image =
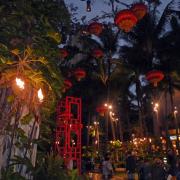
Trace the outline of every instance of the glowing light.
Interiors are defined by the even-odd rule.
[[[104,105],[106,108],[108,106],[106,102]]]
[[[178,112],[176,105],[174,108],[174,114],[176,115]]]
[[[107,108],[112,109],[112,105],[108,105],[110,106]]]
[[[155,103],[153,109],[155,112],[158,112],[159,104],[157,103]]]
[[[24,81],[19,78],[16,78],[16,82],[17,86],[21,89],[24,89],[24,83],[25,85]]]
[[[42,102],[44,98],[41,88],[38,90],[38,97],[40,102]]]

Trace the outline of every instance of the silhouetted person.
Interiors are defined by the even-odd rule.
[[[152,168],[151,167],[152,171],[151,169],[152,180],[166,180],[166,173],[164,168],[163,163],[160,159],[156,158],[153,163]]]
[[[128,152],[126,160],[126,168],[128,176],[128,180],[134,180],[135,179],[135,175],[136,163],[136,159],[133,152]]]
[[[172,179],[176,179],[177,167],[176,165],[177,161],[175,152],[171,149],[169,150],[168,151],[167,156],[167,160],[169,167],[169,171],[168,172],[169,176],[172,176]]]
[[[108,180],[112,174],[113,169],[112,165],[108,156],[106,157],[105,158],[102,164],[102,169],[103,175],[105,180]]]

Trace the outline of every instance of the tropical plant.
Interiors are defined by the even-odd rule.
[[[132,84],[136,84],[136,93],[138,105],[139,113],[139,117],[141,122],[141,126],[146,123],[143,117],[147,116],[144,113],[143,97],[149,96],[147,92],[147,88],[144,88],[139,77],[145,74],[150,70],[155,69],[161,69],[160,65],[163,65],[163,59],[158,57],[166,56],[165,55],[167,51],[164,49],[164,45],[160,44],[160,42],[164,42],[166,38],[166,33],[163,31],[169,21],[168,22],[168,18],[171,18],[173,14],[178,14],[178,12],[172,8],[176,6],[175,1],[172,1],[167,4],[161,16],[158,16],[157,12],[158,3],[153,3],[149,2],[148,6],[149,11],[145,17],[140,21],[132,31],[124,35],[123,37],[127,43],[127,45],[122,46],[120,50],[121,55],[124,60],[124,62],[131,66],[134,71],[135,77],[133,82],[132,80]],[[175,51],[175,48],[172,49]]]
[[[27,163],[31,162],[32,166],[35,166],[36,149],[39,137],[40,140],[45,133],[40,134],[40,139],[39,136],[39,126],[45,122],[49,133],[52,133],[51,126],[47,120],[55,109],[56,102],[61,96],[63,85],[63,79],[60,71],[57,67],[59,59],[59,48],[58,46],[65,37],[64,27],[68,28],[70,21],[69,15],[63,1],[48,1],[50,2],[36,1],[32,0],[27,2],[23,0],[17,1],[7,1],[0,5],[0,14],[3,20],[0,22],[0,26],[2,30],[0,33],[1,38],[0,43],[0,94],[1,120],[1,133],[4,144],[2,145],[3,151],[2,157],[5,158],[6,164],[0,164],[8,169],[11,164],[13,156],[26,161],[20,165],[17,171],[21,174],[22,170],[24,171],[23,165],[26,165],[26,171],[28,171]],[[66,14],[66,18],[63,18],[64,14]],[[28,174],[23,174],[24,176],[28,176]],[[41,148],[45,145],[41,144]],[[29,159],[31,153],[31,160]]]

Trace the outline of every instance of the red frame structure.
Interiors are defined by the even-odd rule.
[[[82,127],[81,116],[82,113],[81,98],[69,97],[68,95],[66,98],[62,99],[59,103],[57,107],[56,131],[55,136],[55,148],[59,155],[64,158],[65,164],[68,168],[70,161],[73,161],[73,163],[79,171],[80,174],[81,172],[81,131]]]

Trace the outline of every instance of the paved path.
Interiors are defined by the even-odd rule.
[[[90,173],[89,176],[91,179],[92,180],[104,180],[102,178],[102,174],[96,173]],[[115,175],[110,179],[113,180],[125,180],[128,178],[124,177],[120,177]]]
[[[96,173],[90,173],[89,176],[91,180],[104,180],[102,178],[102,174]],[[121,175],[121,177],[117,175],[115,175],[109,180],[127,180],[127,175],[125,174],[123,175]],[[136,180],[138,179],[136,176]]]

